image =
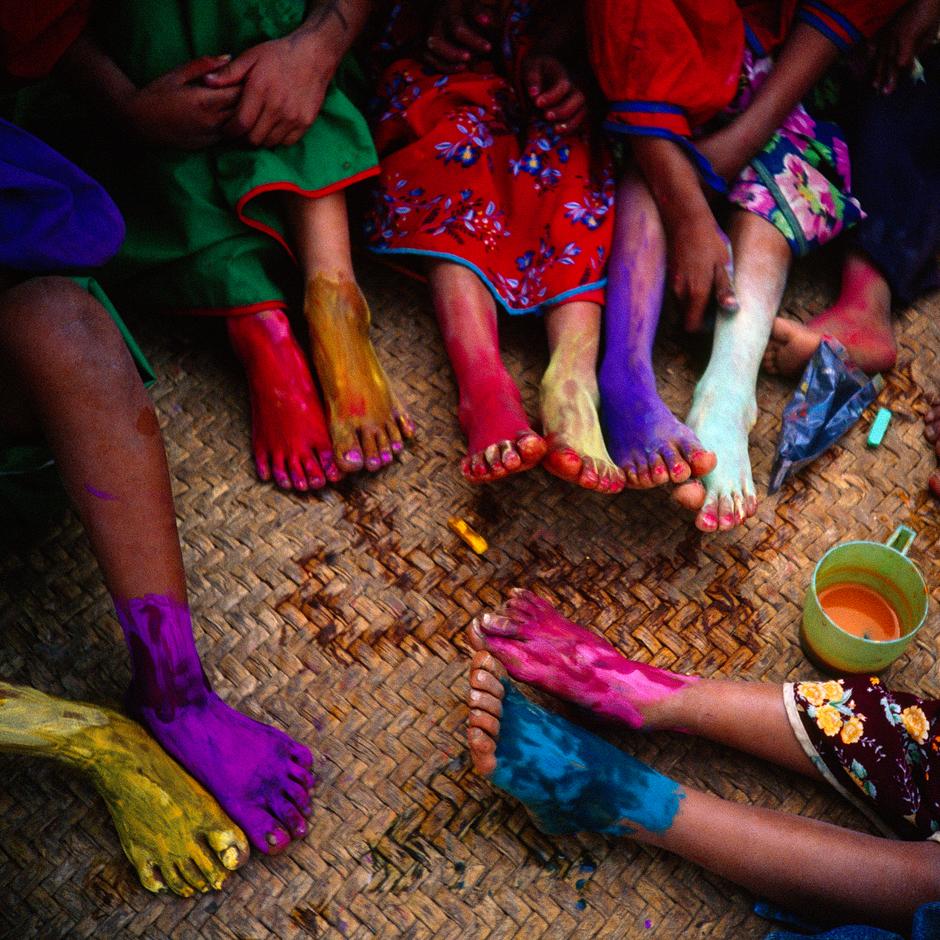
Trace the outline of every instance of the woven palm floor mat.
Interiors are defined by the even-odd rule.
[[[817,675],[800,654],[796,632],[807,578],[823,551],[844,538],[886,538],[900,522],[919,530],[912,554],[932,586],[940,586],[940,511],[923,489],[935,461],[922,437],[921,417],[940,382],[940,298],[925,301],[899,319],[900,361],[881,397],[896,416],[880,449],[866,449],[867,420],[775,496],[762,499],[757,517],[739,532],[702,537],[662,491],[605,498],[566,485],[539,470],[481,490],[465,484],[457,471],[462,442],[455,418],[455,391],[423,287],[363,261],[363,284],[373,304],[377,345],[420,431],[401,463],[376,476],[355,478],[317,496],[286,495],[256,481],[250,460],[246,395],[218,324],[177,321],[132,324],[162,377],[154,392],[167,444],[199,644],[209,676],[223,697],[252,716],[275,722],[313,747],[321,779],[310,836],[278,859],[255,856],[219,893],[188,901],[145,893],[125,861],[103,803],[83,780],[43,761],[0,757],[0,935],[20,937],[759,937],[769,928],[752,913],[753,898],[725,881],[666,853],[595,835],[547,839],[532,826],[521,808],[471,773],[464,745],[467,623],[518,585],[532,587],[633,656],[670,669],[772,681]],[[120,634],[98,571],[75,517],[67,515],[23,546],[0,553],[0,676],[74,698],[117,704],[130,674]],[[871,831],[864,819],[827,789],[734,752],[680,735],[619,735],[611,739],[671,776],[722,796]],[[540,324],[528,319],[506,327],[506,357],[533,411],[546,357]],[[764,495],[788,384],[762,377],[752,453],[759,492]],[[938,619],[935,612],[910,651],[886,676],[897,685],[937,696]],[[657,368],[666,402],[683,414],[690,400],[695,371],[668,337],[660,344]],[[817,266],[801,269],[786,304],[791,314],[820,308],[834,288],[830,273]],[[492,547],[476,557],[445,525],[454,513],[478,527]]]

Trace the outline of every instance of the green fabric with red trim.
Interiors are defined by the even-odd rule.
[[[21,93],[16,122],[33,131],[100,181],[117,203],[127,222],[127,238],[118,256],[100,273],[103,283],[115,296],[149,308],[215,313],[289,300],[300,290],[296,266],[286,245],[290,237],[282,199],[284,191],[324,195],[377,172],[377,159],[366,121],[351,100],[359,69],[348,57],[331,83],[318,118],[296,145],[266,149],[222,144],[202,151],[177,151],[138,144],[59,85],[50,84]],[[107,0],[99,0],[94,28],[105,49],[138,87],[201,55],[237,54],[264,41],[284,37],[304,21],[308,4],[303,0]]]

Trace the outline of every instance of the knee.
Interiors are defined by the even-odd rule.
[[[102,305],[69,277],[45,276],[24,281],[0,295],[0,349],[16,363],[33,368],[37,366],[61,376],[108,374],[109,381],[119,380],[125,374],[137,374],[122,337],[116,325]]]

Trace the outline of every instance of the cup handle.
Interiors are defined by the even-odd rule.
[[[886,542],[886,546],[898,552],[903,556],[907,556],[909,550],[916,537],[916,531],[907,526],[901,524]]]

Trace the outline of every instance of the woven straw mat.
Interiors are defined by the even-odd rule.
[[[133,321],[131,326],[161,375],[154,394],[167,445],[199,646],[211,681],[224,698],[250,715],[277,724],[315,750],[320,777],[310,835],[278,858],[254,856],[219,892],[188,901],[144,892],[124,857],[102,801],[82,778],[46,761],[0,758],[0,935],[15,937],[470,937],[759,937],[770,928],[752,913],[754,899],[738,887],[664,852],[593,834],[551,839],[537,832],[521,806],[472,774],[464,742],[468,659],[465,630],[472,617],[499,604],[514,586],[530,587],[634,657],[668,669],[776,682],[818,675],[802,656],[796,636],[804,591],[814,564],[829,546],[848,538],[884,539],[902,522],[920,533],[910,555],[934,589],[940,585],[940,508],[924,491],[935,461],[922,435],[922,416],[940,383],[940,297],[929,298],[899,317],[900,358],[879,401],[895,413],[882,447],[865,446],[871,411],[841,442],[772,497],[762,499],[757,517],[735,533],[702,536],[663,490],[606,497],[581,491],[538,470],[481,489],[465,484],[458,470],[463,444],[455,416],[456,392],[423,286],[363,260],[359,263],[381,357],[420,431],[400,463],[374,476],[361,475],[315,496],[286,495],[256,480],[250,456],[247,395],[218,323],[187,320]],[[21,550],[0,552],[0,676],[72,698],[117,704],[129,679],[128,661],[101,577],[76,518],[68,514]],[[862,816],[825,787],[732,751],[681,735],[620,734],[612,740],[668,775],[727,798],[872,831]],[[506,359],[533,413],[546,356],[543,327],[525,317],[503,329]],[[788,383],[762,376],[751,452],[759,494],[764,497]],[[893,684],[937,696],[938,622],[935,612],[909,652],[885,676]],[[689,359],[666,334],[657,347],[657,372],[666,403],[682,414],[689,405],[695,374]],[[821,308],[835,290],[833,259],[799,267],[784,308],[793,317]],[[446,527],[450,515],[463,517],[485,535],[492,547],[479,558]]]

